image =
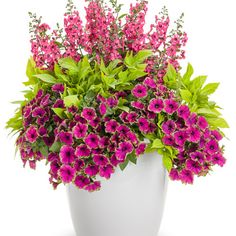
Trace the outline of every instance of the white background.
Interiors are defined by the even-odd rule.
[[[218,81],[222,83],[214,98],[224,109],[223,113],[231,126],[230,130],[226,131],[229,141],[225,140],[227,163],[224,168],[216,168],[214,173],[205,178],[196,179],[194,186],[187,186],[174,182],[170,182],[163,221],[159,236],[220,236],[224,235],[231,236],[236,236],[236,159],[235,152],[236,138],[235,134],[236,130],[235,122],[236,110],[236,92],[235,88],[236,72],[235,60],[236,52],[236,37],[235,28],[236,18],[234,0],[155,0],[150,0],[150,6],[149,19],[165,5],[168,7],[172,21],[176,19],[182,11],[185,12],[185,28],[189,35],[189,40],[187,48],[187,60],[181,65],[185,68],[187,62],[191,62],[195,68],[196,74],[209,74],[209,81]],[[71,223],[64,186],[60,187],[57,191],[53,191],[48,182],[47,168],[42,163],[37,170],[23,169],[18,154],[14,160],[14,139],[7,137],[7,133],[4,129],[5,122],[13,113],[15,107],[8,102],[21,98],[19,91],[23,89],[22,82],[26,80],[25,73],[25,67],[30,51],[28,32],[28,11],[35,11],[44,17],[45,21],[54,26],[58,20],[61,24],[66,0],[9,0],[0,2],[0,69],[0,185],[0,236],[75,236]],[[78,0],[77,5],[83,11],[83,0]],[[125,1],[127,6],[132,1]]]

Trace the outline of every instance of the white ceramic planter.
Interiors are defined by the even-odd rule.
[[[155,153],[142,155],[138,160],[137,165],[129,164],[127,168],[123,172],[118,169],[109,181],[102,181],[102,187],[99,192],[89,193],[78,189],[72,185],[67,186],[67,190],[71,214],[73,223],[77,236],[157,236],[159,229],[162,217],[166,193],[167,187],[167,177],[166,172],[162,164],[162,157]]]

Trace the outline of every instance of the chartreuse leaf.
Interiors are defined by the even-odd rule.
[[[219,85],[219,83],[210,83],[206,85],[201,91],[202,94],[206,95],[210,95],[214,93],[217,89]]]
[[[64,117],[64,113],[65,109],[61,108],[52,108],[52,109],[56,115],[60,117],[62,120]]]
[[[39,79],[44,82],[52,84],[58,83],[57,82],[56,78],[51,75],[47,74],[38,74],[33,76]]]
[[[183,84],[187,86],[188,86],[192,75],[193,75],[194,71],[192,65],[189,63],[187,67],[187,70],[182,79]]]
[[[201,89],[205,82],[207,78],[207,76],[199,76],[197,77],[191,81],[190,86],[190,91],[193,93],[195,93]]]
[[[164,147],[164,146],[161,140],[159,139],[155,139],[152,144],[152,148],[154,148],[159,149]]]
[[[139,51],[134,57],[134,60],[136,64],[141,63],[145,62],[143,61],[154,54],[153,53],[151,50],[143,50]]]
[[[165,151],[163,154],[163,164],[165,168],[169,171],[172,169],[173,163],[171,158]]]
[[[176,75],[178,75],[173,65],[169,64],[167,70],[167,71],[163,79],[168,88],[173,89],[177,89],[178,85],[177,87],[177,80],[178,76]]]
[[[56,142],[53,143],[49,150],[52,152],[59,152],[62,146],[62,143],[56,141]]]
[[[192,101],[192,94],[189,90],[183,89],[181,89],[180,92],[181,98],[185,101],[189,103]]]
[[[73,105],[78,106],[79,104],[79,100],[77,95],[70,95],[68,96],[67,96],[63,98],[65,106],[68,107],[72,106]]]
[[[214,128],[229,128],[229,127],[228,123],[222,118],[221,117],[217,118],[207,118],[208,123]]]
[[[66,69],[70,72],[68,73],[74,74],[78,72],[78,68],[77,64],[72,58],[68,57],[67,58],[63,58],[59,59],[58,64],[59,62],[59,65],[64,69]]]

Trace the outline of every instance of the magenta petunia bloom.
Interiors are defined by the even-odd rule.
[[[43,126],[42,126],[38,129],[38,133],[41,137],[46,136],[47,136],[47,129]]]
[[[80,171],[84,168],[85,164],[84,160],[80,159],[76,160],[75,162],[74,169],[75,167],[76,171]]]
[[[35,141],[37,140],[39,135],[38,134],[37,128],[35,126],[31,126],[27,129],[26,134],[26,139],[31,143],[37,142]]]
[[[197,143],[200,141],[201,134],[199,130],[196,128],[192,127],[187,130],[188,134],[188,141],[192,142]]]
[[[65,108],[65,105],[63,100],[61,99],[57,99],[53,105],[53,108]]]
[[[132,103],[131,101],[131,105],[134,109],[135,108],[139,110],[143,110],[145,107],[145,105],[141,102],[137,101],[133,101]]]
[[[206,118],[201,116],[199,117],[198,118],[197,125],[198,125],[200,129],[204,130],[208,127],[208,123],[206,119],[204,119]]]
[[[138,121],[138,126],[140,131],[146,133],[144,132],[148,132],[149,128],[149,123],[147,119],[143,118],[139,118]]]
[[[212,134],[217,141],[218,141],[222,140],[223,136],[221,135],[219,131],[215,130],[214,130],[212,131],[211,132],[211,136]]]
[[[185,120],[187,120],[188,116],[189,118],[190,112],[189,107],[186,105],[182,105],[178,108],[177,112],[178,116],[184,119]]]
[[[138,143],[138,139],[136,134],[133,132],[128,132],[126,136],[128,139],[129,140],[133,143]]]
[[[106,179],[110,179],[111,175],[112,174],[114,173],[114,169],[112,165],[108,164],[110,165],[102,166],[99,168],[99,172],[100,176],[106,178]]]
[[[55,83],[52,87],[52,90],[53,92],[62,93],[64,92],[64,85],[60,83],[56,84]]]
[[[106,156],[102,155],[94,155],[93,160],[96,165],[100,166],[104,166],[108,164],[108,160]]]
[[[107,102],[108,106],[112,108],[117,106],[118,104],[118,99],[116,98],[111,97],[107,99]]]
[[[106,114],[107,110],[106,105],[103,103],[99,105],[99,111],[102,116]]]
[[[46,113],[46,111],[41,107],[36,107],[32,112],[32,116],[35,117],[43,117]]]
[[[133,88],[133,90],[131,91],[134,97],[138,98],[142,98],[146,97],[148,93],[147,94],[147,89],[144,85],[138,84]]]
[[[214,154],[213,156],[212,154],[211,160],[212,158],[212,163],[215,164],[219,165],[219,166],[223,167],[226,162],[226,159],[221,155],[223,154]]]
[[[130,131],[130,129],[125,125],[120,125],[117,129],[117,133],[122,136],[127,136],[127,135]]]
[[[108,133],[115,133],[119,125],[118,125],[117,121],[113,120],[111,120],[105,123],[105,131]]]
[[[155,113],[159,113],[163,110],[164,106],[163,100],[161,99],[157,99],[153,98],[150,102],[148,108],[148,110]]]
[[[85,170],[85,174],[86,174],[91,177],[92,177],[98,174],[99,170],[98,166],[92,165],[90,165],[86,167]]]
[[[154,79],[150,78],[151,77],[146,77],[144,81],[144,84],[148,87],[154,89],[158,86],[157,85]]]
[[[71,181],[74,179],[76,171],[75,170],[75,169],[68,165],[64,165],[60,168],[59,173],[59,174],[61,178],[62,182],[67,183],[73,182]]]
[[[144,153],[147,146],[147,144],[145,143],[140,143],[136,149],[135,152],[137,156],[138,156]]]
[[[186,169],[187,169],[194,173],[195,174],[199,174],[201,172],[202,168],[200,164],[199,163],[199,162],[191,160],[192,159],[188,159],[186,162]]]
[[[137,120],[138,114],[135,112],[131,112],[127,114],[127,117],[126,117],[129,123],[133,123],[137,122]]]
[[[62,146],[60,150],[60,155],[59,153],[61,161],[64,164],[70,164],[74,162],[75,156],[75,150],[70,146],[65,145],[63,146]]]
[[[97,117],[93,120],[89,121],[89,125],[93,127],[94,128],[98,128],[99,127],[100,119],[101,118]]]
[[[85,190],[89,191],[90,192],[98,191],[101,187],[101,185],[100,181],[96,181],[92,183],[86,186],[85,185]]]
[[[184,146],[185,143],[188,137],[186,132],[184,131],[178,131],[174,133],[174,135],[175,143],[180,146]]]
[[[86,124],[80,124],[80,123],[76,125],[73,129],[73,134],[75,138],[80,139],[85,137],[87,133],[88,127]]]
[[[206,152],[210,154],[213,154],[219,151],[219,146],[216,140],[214,139],[210,140],[210,141],[206,143]]]
[[[82,157],[89,157],[91,152],[91,150],[84,144],[82,144],[76,147],[75,155],[79,158]]]
[[[71,146],[73,143],[73,137],[71,132],[67,132],[61,131],[58,135],[59,138],[61,142],[66,144],[67,145]]]
[[[88,184],[89,186],[90,182],[89,178],[85,177],[81,175],[78,175],[75,179],[74,184],[75,182],[75,185],[80,189],[84,189]]]
[[[99,146],[100,148],[104,148],[108,146],[110,144],[109,139],[110,138],[103,136],[105,137],[100,138],[99,142]]]
[[[99,136],[93,133],[90,133],[85,139],[85,144],[86,142],[87,146],[93,149],[94,149],[98,148],[99,144]]]
[[[177,169],[173,168],[172,168],[169,174],[169,177],[173,180],[179,180],[179,173]]]
[[[205,158],[203,153],[198,151],[191,153],[190,156],[192,159],[201,163],[204,163],[204,158]]]
[[[167,121],[162,124],[162,129],[165,134],[170,134],[174,132],[176,128],[176,125],[174,121],[173,120],[169,120]]]
[[[184,169],[180,172],[179,176],[181,181],[186,184],[193,184],[194,177],[192,172],[188,170]]]
[[[175,100],[171,99],[166,99],[164,102],[164,109],[168,114],[172,114],[177,110],[179,106],[177,102]]]
[[[175,141],[174,137],[169,135],[165,135],[162,139],[162,141],[165,145],[172,146],[174,145]]]
[[[121,161],[124,161],[128,153],[131,153],[133,150],[133,145],[129,142],[123,142],[119,144],[119,148],[116,150],[115,155],[116,153],[116,158]]]
[[[40,106],[44,107],[45,106],[49,105],[50,101],[50,94],[46,94],[42,99],[40,103]]]
[[[55,175],[57,175],[59,168],[60,170],[60,165],[58,161],[56,160],[55,160],[51,162],[50,165],[50,172]]]
[[[84,108],[81,115],[82,115],[82,117],[89,121],[91,121],[95,119],[96,117],[96,112],[94,108]]]

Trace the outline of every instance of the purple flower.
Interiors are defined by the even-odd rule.
[[[110,98],[107,99],[107,102],[108,106],[112,108],[117,106],[118,104],[118,100],[115,98],[110,97]]]
[[[99,190],[101,188],[101,184],[100,181],[96,181],[92,183],[86,186],[85,185],[85,190],[90,191],[88,192],[93,192]]]
[[[65,108],[65,105],[63,100],[61,99],[57,99],[53,105],[53,108]]]
[[[199,130],[196,128],[192,127],[187,130],[189,137],[188,136],[188,141],[192,142],[197,143],[200,141],[201,134]]]
[[[126,136],[128,140],[129,140],[133,143],[138,143],[138,139],[135,133],[130,131],[131,132],[128,132]]]
[[[74,162],[75,157],[74,152],[75,152],[73,148],[70,146],[65,145],[63,146],[62,146],[60,150],[60,155],[59,153],[61,161],[64,164],[69,164]]]
[[[199,161],[201,163],[205,162],[204,161],[204,154],[201,152],[198,151],[191,153],[190,156],[193,160]]]
[[[50,136],[48,137],[43,137],[43,140],[45,144],[49,147],[51,147],[55,140],[55,137],[54,136]]]
[[[91,121],[95,119],[96,117],[96,112],[94,108],[84,108],[81,115],[82,115],[82,117],[89,121]]]
[[[184,169],[180,172],[179,176],[181,181],[186,184],[193,184],[194,177],[191,171]]]
[[[143,118],[139,118],[138,123],[139,130],[142,132],[147,132],[149,129],[149,123],[147,119]]]
[[[93,133],[89,134],[85,139],[85,142],[87,145],[89,147],[93,149],[94,149],[98,148],[99,144],[99,136]]]
[[[92,177],[98,174],[99,170],[98,166],[93,165],[89,165],[89,166],[85,168],[85,174],[86,174],[91,177]]]
[[[62,142],[68,145],[72,145],[73,143],[73,138],[72,133],[68,132],[61,131],[58,135],[61,142]]]
[[[210,141],[206,143],[206,152],[210,153],[208,154],[213,154],[219,151],[219,147],[217,141],[213,139],[211,140]]]
[[[32,115],[34,117],[43,117],[46,113],[46,112],[43,108],[39,107],[37,107],[33,110]]]
[[[190,115],[188,119],[186,120],[186,124],[189,126],[196,125],[198,120],[198,117],[196,113],[190,113]]]
[[[104,166],[108,164],[108,160],[107,157],[106,157],[103,155],[94,155],[93,160],[96,165],[100,166]]]
[[[59,173],[59,174],[61,178],[62,182],[67,183],[73,182],[72,181],[74,178],[76,172],[75,169],[68,165],[64,165],[60,168]]]
[[[52,90],[53,92],[62,93],[64,92],[64,85],[60,83],[56,84],[55,83],[52,87]]]
[[[144,81],[144,84],[149,87],[153,89],[154,89],[158,86],[157,85],[154,79],[150,78],[151,77],[146,77]]]
[[[31,143],[37,142],[36,141],[38,138],[38,132],[36,127],[35,126],[31,126],[27,129],[26,134],[26,139]]]
[[[214,154],[212,157],[212,163],[215,164],[219,165],[219,166],[223,167],[226,162],[226,159],[220,154]]]
[[[165,106],[164,109],[168,114],[172,114],[177,110],[179,106],[177,102],[172,99],[166,99],[164,102]]]
[[[74,167],[76,170],[77,171],[81,171],[85,165],[85,162],[81,159],[79,159],[75,161],[75,163]]]
[[[208,123],[204,117],[200,116],[198,119],[197,124],[200,128],[200,129],[204,130],[208,127]]]
[[[38,134],[42,137],[47,135],[47,129],[43,126],[41,126],[38,130]]]
[[[67,109],[69,113],[74,114],[76,114],[78,112],[78,108],[74,105],[71,106],[67,108],[69,109]]]
[[[88,184],[89,186],[90,182],[89,178],[85,177],[81,175],[78,175],[75,179],[74,184],[75,182],[75,185],[80,189],[84,189]]]
[[[169,177],[173,180],[179,180],[179,173],[177,169],[173,168],[172,168],[169,174]]]
[[[200,173],[202,169],[200,164],[196,161],[194,161],[190,159],[189,158],[186,162],[186,169],[187,169],[194,173],[194,174],[198,174]]]
[[[88,127],[88,126],[84,124],[80,124],[80,123],[76,125],[73,129],[73,134],[75,138],[80,139],[85,137],[87,133]]]
[[[105,123],[105,131],[108,133],[115,133],[118,127],[118,124],[115,120],[111,120]]]
[[[36,99],[41,99],[43,96],[44,92],[41,88],[37,93],[36,95]]]
[[[103,166],[99,168],[99,172],[100,176],[106,178],[106,179],[110,179],[112,173],[114,173],[114,169],[112,165],[108,164],[110,165]]]
[[[89,125],[93,127],[94,128],[95,128],[99,127],[100,119],[101,118],[97,117],[93,120],[89,121]]]
[[[123,125],[120,125],[117,129],[118,134],[122,136],[127,136],[127,135],[130,131],[130,130],[127,126]]]
[[[140,143],[138,147],[136,148],[135,152],[137,156],[138,156],[144,153],[147,146],[148,145],[144,143]]]
[[[153,98],[150,102],[148,108],[148,110],[153,112],[155,113],[159,113],[163,110],[164,106],[163,100],[161,99],[157,99]]]
[[[144,85],[138,84],[133,88],[133,90],[131,91],[134,97],[135,96],[137,98],[143,98],[147,96],[147,89]]]
[[[148,126],[149,127],[147,132],[150,133],[156,132],[155,131],[157,127],[156,124],[155,124],[151,122],[150,122]]]
[[[166,145],[171,146],[173,146],[175,141],[173,137],[169,135],[167,135],[162,138],[162,142]]]
[[[76,147],[75,155],[80,158],[81,157],[88,157],[90,156],[90,152],[91,152],[89,148],[84,144],[82,144]]]
[[[186,132],[184,131],[178,131],[174,133],[175,143],[180,146],[184,146],[185,143],[188,137]]]
[[[103,103],[99,105],[99,111],[102,116],[106,114],[107,110],[106,105]]]
[[[188,116],[189,118],[190,112],[189,107],[186,105],[182,105],[178,108],[177,112],[178,116],[184,119],[185,120],[187,120]]]
[[[175,122],[171,120],[169,120],[165,122],[162,124],[162,129],[165,134],[170,134],[174,132],[176,128]]]
[[[44,106],[42,107],[49,105],[50,95],[51,94],[46,94],[42,99],[40,103],[40,106]]]
[[[133,123],[137,121],[137,118],[138,116],[136,112],[130,112],[129,114],[128,112],[126,119],[127,117],[127,121],[130,123]]]
[[[57,175],[58,171],[60,168],[59,162],[56,160],[55,160],[51,162],[50,165],[50,173],[55,174],[53,175]]]
[[[126,157],[127,154],[132,152],[133,150],[133,145],[129,142],[123,142],[119,144],[119,148],[117,150],[115,154],[116,154],[116,158],[121,161],[124,161]]]
[[[31,106],[28,106],[24,107],[22,111],[23,115],[24,118],[28,118],[30,116],[32,111],[32,107]]]
[[[218,132],[220,131],[214,130],[212,131],[211,132],[211,136],[212,134],[217,141],[218,141],[222,140],[223,136]]]
[[[145,107],[145,105],[141,102],[137,101],[133,101],[132,103],[131,101],[131,105],[134,109],[135,108],[139,110],[143,110]]]

